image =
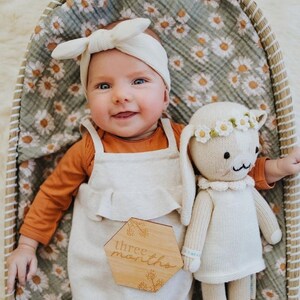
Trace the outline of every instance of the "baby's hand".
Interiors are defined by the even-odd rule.
[[[278,168],[283,172],[281,173],[286,174],[286,176],[290,175],[294,175],[300,172],[300,147],[296,147],[292,150],[293,151],[286,156],[278,161]]]
[[[20,284],[24,286],[26,281],[30,280],[37,270],[37,266],[36,249],[33,247],[28,245],[20,244],[12,253],[8,258],[7,262],[8,264],[8,272],[7,289],[8,293],[13,292],[15,281],[17,277]]]
[[[286,176],[294,175],[300,172],[300,147],[295,147],[288,155],[282,158],[278,159],[276,159],[266,160],[265,169],[265,171],[266,179],[269,184],[277,181],[281,179]]]

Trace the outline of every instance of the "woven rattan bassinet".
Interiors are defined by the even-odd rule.
[[[254,1],[248,0],[151,0],[147,1],[137,0],[85,0],[50,1],[33,33],[18,77],[11,115],[4,218],[4,254],[2,287],[6,285],[7,274],[6,259],[16,245],[18,227],[39,186],[51,171],[65,150],[79,137],[78,124],[80,118],[89,112],[79,83],[78,65],[75,60],[61,65],[51,61],[50,54],[58,42],[82,36],[87,36],[98,27],[119,18],[138,16],[150,18],[169,55],[172,84],[170,114],[175,121],[186,123],[191,115],[200,105],[213,101],[237,101],[252,107],[268,110],[269,121],[262,131],[261,138],[263,155],[272,157],[288,154],[296,143],[296,137],[292,101],[282,56],[279,46],[266,20]],[[264,243],[267,270],[257,275],[257,299],[299,299],[300,273],[300,199],[299,180],[294,176],[277,184],[275,189],[263,193],[277,214],[284,236],[282,242],[273,248]],[[66,214],[50,246],[39,248],[40,264],[38,275],[25,288],[17,287],[15,295],[8,295],[2,288],[0,299],[71,299],[66,271],[66,247],[71,215],[71,211]],[[203,87],[196,89],[193,79],[196,74],[202,78]],[[195,298],[199,299],[199,292],[195,291]],[[44,124],[43,131],[37,124]]]

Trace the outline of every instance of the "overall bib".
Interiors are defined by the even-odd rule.
[[[182,188],[179,161],[179,155],[173,131],[169,120],[162,119],[163,128],[168,140],[168,148],[159,150],[139,153],[105,153],[101,140],[91,123],[87,121],[83,124],[87,129],[92,137],[95,148],[95,157],[93,170],[88,182],[81,185],[74,203],[74,209],[68,256],[68,269],[72,292],[74,300],[89,300],[110,299],[119,300],[147,299],[178,300],[191,298],[192,274],[183,270],[178,271],[160,290],[155,293],[143,291],[118,285],[114,281],[110,267],[103,248],[106,243],[124,224],[131,217],[139,218],[169,225],[173,227],[180,250],[181,249],[186,228],[180,223],[180,217],[178,211],[181,207]]]

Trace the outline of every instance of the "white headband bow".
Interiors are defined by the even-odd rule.
[[[110,30],[100,29],[94,32],[88,37],[75,39],[59,44],[52,53],[52,57],[56,59],[64,59],[77,58],[81,53],[80,72],[81,82],[86,93],[88,69],[91,54],[110,49],[117,49],[122,52],[137,58],[144,62],[156,71],[163,79],[169,91],[170,91],[170,76],[168,68],[168,59],[166,51],[160,43],[154,38],[147,34],[143,33],[150,24],[150,20],[143,18],[138,18],[122,21]]]

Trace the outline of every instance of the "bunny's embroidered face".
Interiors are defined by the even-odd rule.
[[[258,131],[264,123],[266,119],[266,113],[258,110],[251,110],[241,104],[229,102],[216,102],[204,106],[197,110],[192,117],[189,124],[185,127],[182,133],[180,150],[182,175],[184,195],[183,201],[192,202],[195,196],[195,177],[192,165],[197,169],[202,176],[211,181],[236,181],[245,178],[254,165],[259,151],[259,136]],[[188,204],[188,210],[190,210],[192,204]]]
[[[247,175],[254,165],[259,151],[259,138],[257,130],[253,129],[249,129],[245,131],[235,129],[227,136],[219,136],[212,138],[205,143],[200,142],[195,136],[190,141],[190,153],[194,164],[202,176],[206,177],[208,180],[217,181],[233,181],[242,179]]]

